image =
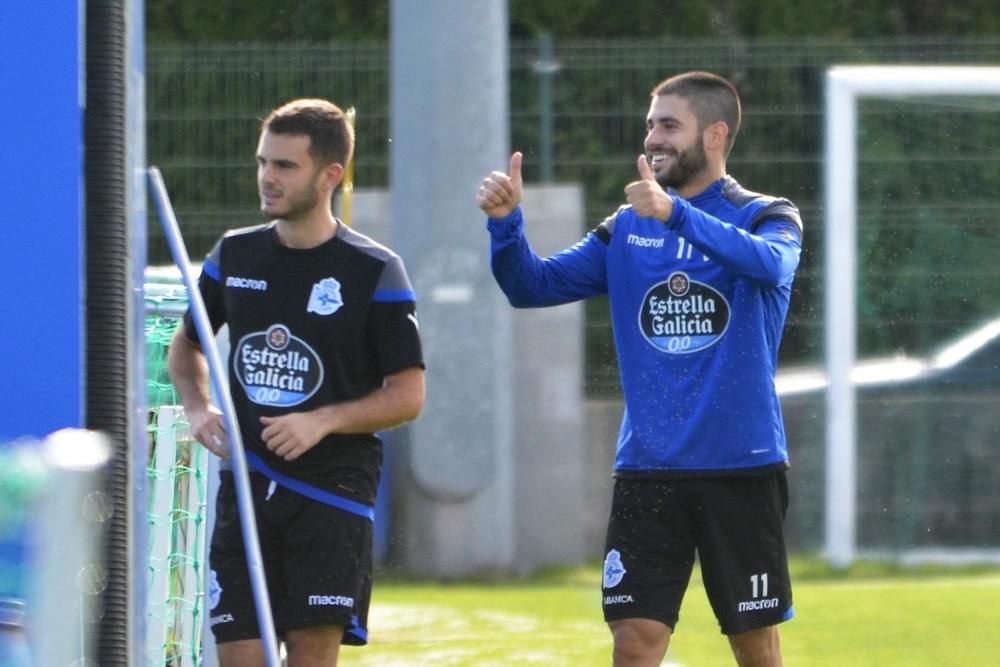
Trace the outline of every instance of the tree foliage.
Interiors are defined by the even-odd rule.
[[[603,0],[508,0],[511,38],[533,38],[545,32],[557,38],[748,38],[796,38],[800,37],[867,38],[913,35],[971,36],[1000,34],[1000,16],[994,0],[828,0],[819,3],[794,0],[631,0],[622,3]],[[147,36],[150,43],[219,41],[228,42],[362,40],[387,39],[390,27],[390,0],[297,0],[290,2],[260,0],[146,0]]]
[[[147,40],[151,43],[192,42],[262,42],[279,41],[320,42],[332,40],[361,40],[384,39],[388,36],[389,14],[389,0],[296,0],[292,2],[276,2],[268,0],[146,0]]]

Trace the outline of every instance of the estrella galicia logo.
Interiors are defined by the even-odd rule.
[[[312,396],[319,388],[323,380],[323,367],[317,354],[307,343],[292,334],[284,324],[275,324],[263,332],[256,332],[245,335],[238,343],[233,355],[234,370],[249,399],[260,405],[285,407],[300,404]]]
[[[340,283],[332,277],[323,279],[316,283],[312,288],[307,308],[307,312],[315,313],[321,315],[330,315],[336,312],[343,304]]]
[[[702,350],[716,343],[727,330],[730,319],[730,306],[723,295],[707,284],[691,280],[685,272],[679,271],[671,274],[666,280],[655,285],[648,290],[643,300],[639,314],[639,327],[648,342],[659,350],[672,354],[685,354]]]
[[[605,560],[603,570],[603,587],[607,589],[615,587],[620,583],[627,571],[623,565],[619,551],[613,549],[608,552]]]

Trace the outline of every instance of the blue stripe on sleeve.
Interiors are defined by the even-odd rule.
[[[342,497],[327,491],[310,486],[300,481],[275,471],[268,467],[258,455],[248,451],[245,455],[248,462],[252,467],[274,481],[302,495],[314,500],[349,512],[370,520],[374,522],[374,507]]]
[[[374,291],[373,301],[378,302],[412,302],[416,301],[414,289],[382,289]]]
[[[221,273],[218,265],[208,260],[203,263],[203,272],[217,281],[221,281]]]

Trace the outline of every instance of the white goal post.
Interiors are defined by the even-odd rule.
[[[907,96],[981,96],[1000,95],[1000,67],[970,66],[840,66],[831,68],[826,73],[825,128],[825,330],[827,386],[825,525],[825,545],[828,559],[834,566],[845,567],[854,560],[856,545],[856,418],[855,387],[851,376],[856,360],[857,307],[856,303],[857,247],[857,106],[860,98],[889,98]]]

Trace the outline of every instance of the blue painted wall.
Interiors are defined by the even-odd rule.
[[[82,425],[83,219],[83,143],[81,9],[76,2],[59,0],[6,3],[0,18],[0,123],[4,146],[0,162],[0,380],[0,441],[26,436],[42,436],[60,428]]]

